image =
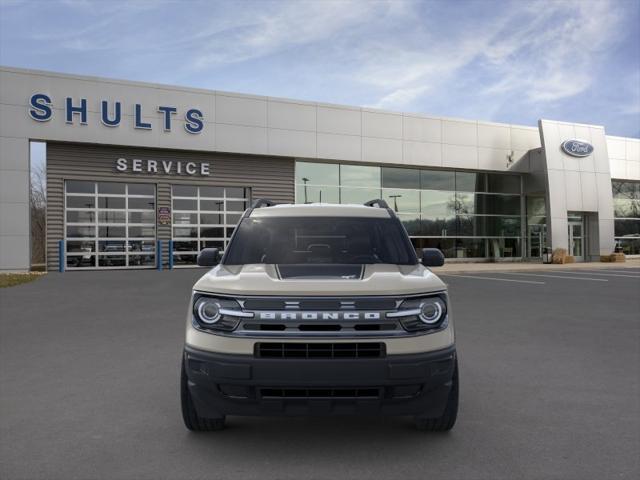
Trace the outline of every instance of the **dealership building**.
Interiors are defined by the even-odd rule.
[[[403,222],[416,248],[436,247],[454,261],[539,261],[545,249],[565,248],[580,261],[596,260],[620,247],[629,255],[640,255],[640,139],[607,136],[604,127],[541,119],[536,126],[511,125],[295,100],[0,67],[0,270],[29,270],[32,266],[34,216],[38,212],[33,197],[31,151],[37,143],[46,142],[44,233],[47,269],[165,268],[194,265],[198,250],[207,247],[225,248],[238,220],[253,198],[268,198],[277,202],[363,203],[374,198],[384,198]]]

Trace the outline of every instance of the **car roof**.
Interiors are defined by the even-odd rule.
[[[257,208],[253,209],[250,215],[251,218],[266,217],[348,217],[381,218],[391,218],[389,211],[385,208],[366,206],[359,204],[339,204],[317,203],[311,203],[309,204],[282,204],[266,207]]]

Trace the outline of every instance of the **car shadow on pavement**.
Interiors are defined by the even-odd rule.
[[[235,450],[239,448],[254,453],[259,452],[264,459],[279,455],[295,446],[296,456],[301,460],[315,461],[319,453],[336,460],[346,453],[352,458],[363,457],[371,459],[371,454],[378,449],[386,455],[392,455],[400,460],[407,452],[411,456],[415,455],[415,449],[418,443],[422,448],[432,442],[442,446],[455,437],[455,431],[443,433],[435,433],[423,432],[415,429],[412,418],[408,417],[263,417],[228,417],[226,429],[220,432],[188,433],[187,441],[190,447],[208,449],[214,446],[218,454],[227,449]],[[302,443],[307,448],[299,448]]]

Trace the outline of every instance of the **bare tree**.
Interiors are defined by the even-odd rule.
[[[46,260],[46,170],[42,163],[37,165],[32,165],[31,174],[30,205],[31,239],[31,263],[33,269],[37,269],[44,268]]]

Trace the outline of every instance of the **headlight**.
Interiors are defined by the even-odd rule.
[[[441,294],[428,297],[409,299],[402,302],[398,311],[387,313],[387,318],[397,318],[405,330],[410,331],[417,331],[443,328],[446,324],[447,319],[446,294]]]
[[[195,309],[197,313],[199,320],[208,325],[214,324],[221,318],[220,311],[221,306],[219,302],[214,299],[205,297],[201,297],[195,304]]]
[[[247,312],[243,312],[237,300],[213,297],[198,293],[195,293],[193,299],[193,318],[195,326],[205,329],[227,331],[232,331],[238,326],[242,318],[249,318],[253,317],[253,313]]]
[[[426,299],[421,303],[419,316],[420,320],[426,324],[431,325],[437,324],[441,320],[446,307],[440,298],[436,297]]]

